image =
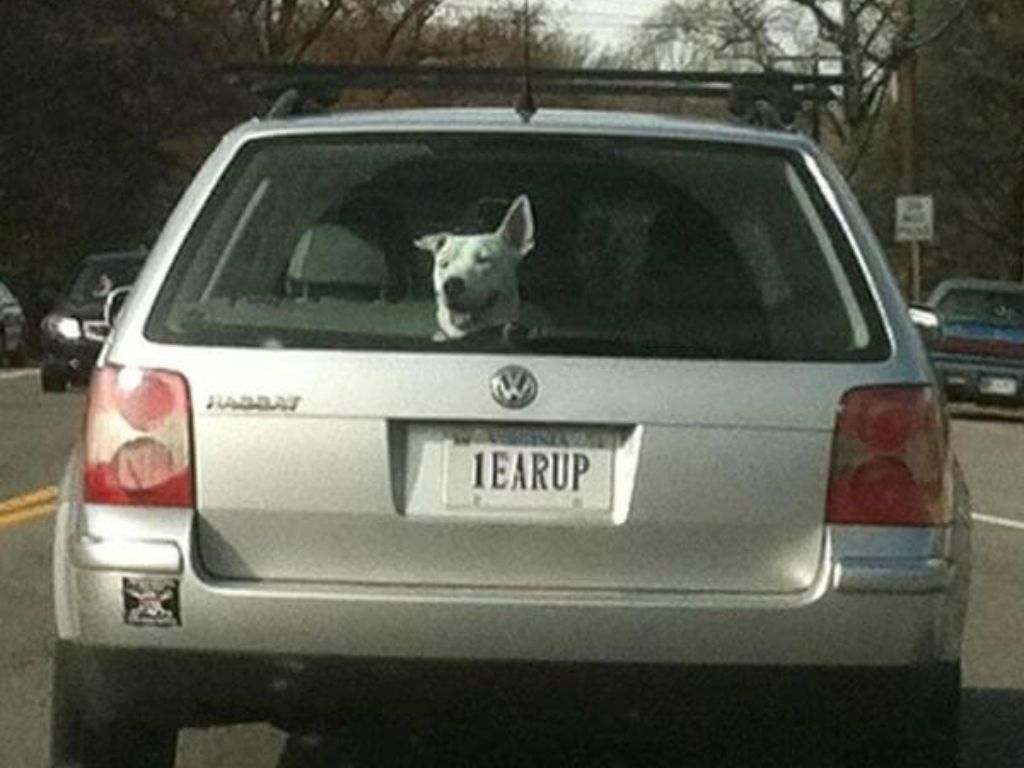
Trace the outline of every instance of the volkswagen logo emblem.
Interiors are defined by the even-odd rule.
[[[517,366],[508,366],[497,372],[491,379],[491,392],[495,401],[502,406],[511,409],[523,409],[533,403],[538,394],[539,386],[536,378],[531,372],[524,368]]]

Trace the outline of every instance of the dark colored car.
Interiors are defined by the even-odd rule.
[[[85,258],[66,285],[50,314],[45,317],[41,326],[41,342],[43,354],[41,381],[43,392],[62,392],[69,383],[83,384],[87,381],[98,353],[109,331],[104,315],[105,298],[116,288],[132,285],[146,258],[146,250],[141,250],[94,254]]]
[[[943,340],[933,355],[934,363],[944,382],[950,400],[1019,406],[1024,404],[1024,285],[1004,282],[969,279],[943,281],[930,297],[929,303],[941,317],[943,324]]]

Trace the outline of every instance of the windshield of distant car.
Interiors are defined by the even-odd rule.
[[[15,303],[17,300],[13,293],[8,289],[4,283],[0,282],[0,303]]]
[[[250,143],[239,153],[183,246],[146,328],[150,338],[164,342],[250,346],[493,351],[517,345],[538,353],[785,360],[884,359],[889,351],[877,310],[856,257],[798,153],[766,148],[664,140],[555,137],[416,135],[411,137],[270,139]]]
[[[100,260],[87,261],[80,269],[71,282],[68,294],[71,303],[80,304],[102,302],[114,288],[132,285],[144,262],[139,258],[109,258]]]
[[[946,323],[969,322],[1024,328],[1024,293],[998,291],[990,290],[956,289],[945,295],[937,305],[940,313]]]

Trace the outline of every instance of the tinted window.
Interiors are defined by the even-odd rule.
[[[884,357],[888,351],[878,315],[851,251],[803,170],[802,159],[784,152],[662,141],[416,135],[412,138],[266,141],[250,144],[233,163],[181,251],[147,327],[151,339],[180,343],[349,348],[495,350],[519,345],[538,352],[750,359],[844,360]]]
[[[143,263],[142,259],[133,258],[129,259],[104,259],[87,261],[72,280],[68,292],[70,300],[74,303],[86,303],[103,301],[108,293],[115,288],[132,285]]]
[[[975,290],[960,289],[952,291],[942,298],[938,306],[940,313],[947,322],[974,322],[1019,327],[1024,327],[1024,293],[1016,293],[986,290]]]

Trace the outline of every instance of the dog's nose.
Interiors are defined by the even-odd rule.
[[[451,278],[444,282],[443,288],[445,296],[450,300],[459,298],[466,292],[466,282],[461,278]]]

